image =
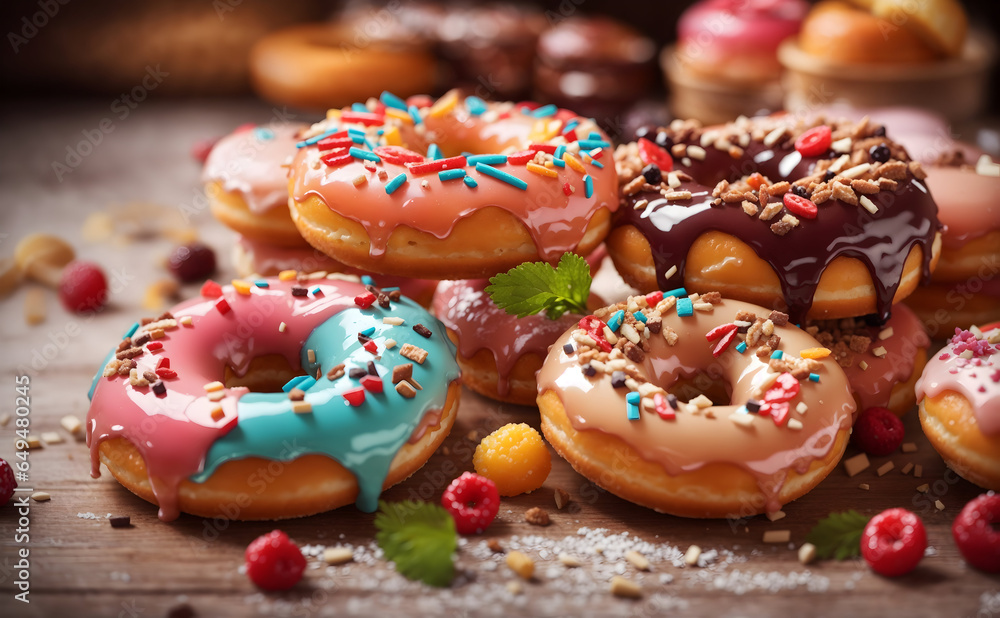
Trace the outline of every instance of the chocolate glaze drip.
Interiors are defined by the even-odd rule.
[[[940,229],[936,205],[924,183],[912,177],[899,181],[895,191],[885,191],[869,196],[879,209],[874,215],[862,207],[832,199],[819,205],[816,220],[801,219],[799,225],[784,236],[777,236],[770,229],[770,224],[781,218],[782,212],[769,221],[748,216],[738,203],[713,205],[712,188],[721,180],[735,181],[757,171],[774,181],[795,180],[811,174],[818,158],[805,158],[788,146],[769,148],[753,140],[739,159],[713,147],[708,147],[705,161],[692,160],[690,165],[676,167],[702,182],[684,182],[677,190],[690,190],[694,197],[690,200],[669,203],[656,192],[642,192],[626,197],[614,220],[614,226],[633,225],[645,236],[651,247],[659,287],[664,290],[684,286],[683,274],[688,252],[698,237],[711,230],[729,234],[748,244],[778,275],[791,320],[802,321],[812,306],[813,297],[824,270],[836,258],[842,256],[858,258],[866,266],[874,282],[878,315],[883,321],[888,319],[907,255],[914,244],[922,247],[922,282],[929,282],[933,240]],[[649,202],[645,209],[635,210],[632,206],[642,198]],[[668,280],[663,275],[673,265],[677,265],[677,273]]]

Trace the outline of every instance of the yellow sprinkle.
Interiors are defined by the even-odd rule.
[[[354,186],[360,186],[367,183],[367,177],[365,174],[361,174],[353,179]]]
[[[251,284],[246,281],[237,279],[233,279],[231,283],[233,287],[239,294],[244,295],[250,295],[251,291]]]
[[[536,174],[552,178],[558,178],[558,173],[554,169],[550,169],[541,165],[539,165],[533,162],[528,162],[526,166],[528,170]]]
[[[388,108],[384,111],[386,116],[411,124],[413,124],[413,118],[405,111],[392,108]],[[386,138],[389,145],[403,145],[397,128],[395,127],[391,127],[386,129],[385,133],[383,134]],[[393,132],[397,141],[391,141],[390,132]]]
[[[296,279],[297,275],[297,270],[285,270],[280,272],[278,276],[279,280],[284,281],[291,281]]]
[[[205,384],[203,388],[207,392],[212,392],[221,390],[224,388],[224,384],[220,381],[214,381]]]
[[[326,116],[327,120],[339,120],[341,116],[341,110],[334,108],[328,110]]]
[[[565,153],[563,158],[566,163],[573,169],[581,173],[586,173],[586,170],[583,165],[580,161],[576,159],[573,155],[569,153]]]
[[[828,357],[831,353],[830,349],[823,347],[817,347],[804,349],[800,352],[800,357],[806,359],[822,359]]]
[[[452,111],[455,107],[458,101],[458,94],[457,90],[451,90],[435,102],[429,111],[429,117],[439,118],[444,116]]]

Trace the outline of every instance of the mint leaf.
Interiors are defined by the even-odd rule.
[[[568,252],[563,254],[556,268],[544,262],[524,263],[489,279],[491,284],[485,290],[497,306],[509,313],[521,318],[544,311],[549,319],[555,320],[567,312],[587,314],[586,304],[592,280],[589,266],[584,258]]]
[[[816,547],[817,556],[823,559],[831,559],[842,560],[860,555],[860,543],[863,532],[870,518],[862,515],[853,509],[842,513],[832,513],[827,517],[820,520],[807,536],[807,541]]]
[[[376,539],[387,559],[395,563],[396,570],[409,579],[422,581],[431,586],[443,587],[449,585],[454,576],[454,565],[452,556],[457,546],[457,534],[452,516],[442,507],[431,503],[409,500],[395,503],[380,501],[380,510],[373,521],[377,529]]]

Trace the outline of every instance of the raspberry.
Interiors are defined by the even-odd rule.
[[[856,446],[869,455],[876,456],[882,456],[890,454],[900,447],[903,441],[905,432],[902,421],[888,409],[879,407],[873,407],[865,410],[860,416],[854,426],[852,439]]]
[[[60,300],[67,309],[73,312],[80,313],[89,310],[96,311],[103,307],[107,297],[107,281],[100,267],[93,263],[81,261],[73,261],[63,270],[59,284],[59,292]]]
[[[476,449],[473,461],[477,473],[493,481],[501,496],[513,496],[532,491],[542,486],[551,469],[551,456],[539,433],[525,423],[505,425],[483,439]]]
[[[0,506],[5,505],[13,495],[14,491],[17,486],[11,466],[4,460],[0,457]]]
[[[216,257],[214,251],[206,245],[198,243],[191,244],[177,247],[171,254],[168,261],[168,267],[170,271],[179,281],[187,283],[201,281],[210,276],[216,270]]]
[[[964,558],[971,566],[989,573],[1000,573],[1000,527],[1000,495],[990,493],[978,496],[967,504],[953,523],[952,530],[955,541]]]
[[[261,589],[277,591],[290,589],[300,580],[306,566],[306,561],[298,546],[291,541],[285,533],[278,529],[259,537],[249,544],[245,552],[246,572],[249,578]]]
[[[916,514],[901,508],[893,508],[885,511],[871,519],[865,527],[861,541],[861,553],[874,571],[886,577],[900,576],[913,570],[923,557],[927,544],[926,533],[923,523]]]
[[[477,474],[466,472],[451,482],[442,495],[441,504],[452,516],[455,521],[457,531],[464,535],[482,533],[492,522],[499,511],[500,499],[496,485],[490,480]]]

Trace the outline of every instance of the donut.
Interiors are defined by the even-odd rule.
[[[202,296],[183,302],[154,320],[134,324],[108,356],[91,387],[87,427],[93,477],[99,476],[101,463],[131,492],[159,506],[159,518],[168,522],[183,512],[200,516],[244,520],[277,519],[310,515],[354,502],[365,512],[375,511],[381,490],[401,481],[420,468],[448,434],[455,418],[460,387],[454,349],[440,324],[415,303],[393,291],[371,288],[356,282],[290,276],[235,282],[224,287],[209,281],[202,289]]]
[[[875,15],[872,11],[848,2],[836,0],[824,0],[816,5],[809,13],[801,27],[799,45],[802,51],[813,56],[842,63],[869,64],[891,64],[926,63],[934,61],[939,55],[908,27],[901,27]]]
[[[525,261],[555,261],[568,250],[585,256],[602,242],[618,199],[609,141],[593,122],[551,105],[532,109],[508,103],[485,103],[477,97],[462,98],[453,90],[427,107],[407,106],[390,92],[381,95],[383,109],[371,102],[371,112],[331,110],[326,121],[314,125],[305,135],[291,168],[291,215],[303,237],[312,245],[340,262],[368,271],[421,278],[479,278],[505,271]]]
[[[572,109],[584,115],[598,119],[609,132],[620,131],[620,117],[635,101],[647,95],[653,84],[653,61],[656,51],[654,42],[629,26],[607,16],[575,16],[564,19],[545,31],[538,40],[537,57],[534,73],[534,87],[541,100]]]
[[[366,97],[371,92],[390,87],[405,95],[428,91],[433,84],[435,64],[433,57],[425,46],[402,40],[375,40],[359,29],[339,24],[299,24],[263,36],[253,47],[250,54],[250,77],[255,90],[263,98],[280,104],[303,108],[320,109],[344,105]]]
[[[615,154],[622,200],[607,241],[608,251],[626,282],[643,292],[684,286],[694,291],[721,291],[724,295],[789,312],[795,322],[876,314],[882,321],[888,318],[892,304],[906,298],[921,281],[927,282],[939,256],[940,236],[936,205],[927,189],[922,165],[909,161],[904,148],[884,136],[884,130],[865,122],[807,122],[791,116],[775,116],[704,128],[694,121],[675,121],[652,141],[647,139],[619,147]]]
[[[916,387],[921,425],[931,444],[954,471],[967,480],[985,488],[1000,491],[1000,347],[1000,325],[993,325],[986,333],[974,326],[969,330],[958,330],[945,347],[929,361]]]
[[[684,289],[633,297],[587,316],[554,343],[537,376],[542,429],[549,443],[582,475],[620,497],[655,510],[684,517],[737,518],[778,511],[782,505],[807,493],[837,465],[847,445],[855,405],[846,376],[830,355],[820,359],[818,341],[788,322],[788,315],[743,302],[721,299],[720,293],[688,294]]]
[[[405,278],[385,275],[372,275],[342,265],[310,246],[291,248],[278,247],[253,241],[241,236],[237,240],[233,250],[233,259],[238,275],[242,277],[276,276],[285,271],[294,270],[309,273],[341,273],[350,278],[359,278],[369,283],[375,283],[384,288],[399,288],[401,293],[425,307],[430,306],[438,281],[434,280]]]
[[[288,191],[287,164],[296,151],[297,134],[308,126],[294,123],[275,122],[270,124],[253,127],[245,125],[233,133],[220,139],[211,150],[203,168],[202,177],[212,214],[226,226],[259,243],[277,247],[306,249],[310,246],[303,239],[288,214]]]
[[[859,412],[872,407],[888,408],[900,417],[915,407],[914,386],[925,365],[930,340],[919,318],[904,304],[893,305],[891,318],[883,325],[876,325],[862,318],[846,318],[838,320],[807,322],[803,324],[803,329],[831,352],[832,357],[843,369],[852,388]]]

